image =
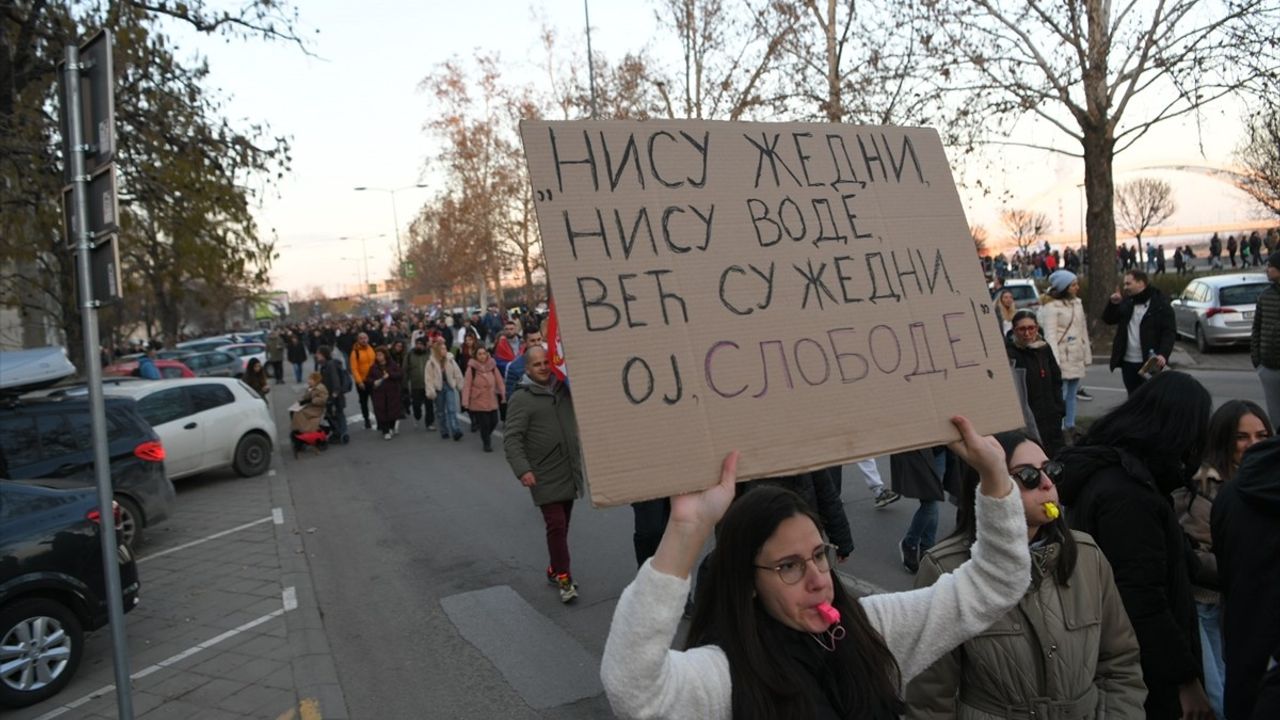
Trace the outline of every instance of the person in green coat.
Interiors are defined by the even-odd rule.
[[[534,504],[540,509],[544,519],[550,563],[545,573],[548,581],[558,587],[561,601],[567,603],[577,598],[577,587],[572,578],[567,538],[574,500],[582,496],[584,480],[577,426],[571,397],[566,386],[553,376],[546,349],[531,345],[525,354],[525,374],[509,400],[503,440],[506,459],[522,485],[530,490]]]
[[[425,429],[431,431],[435,429],[433,421],[434,411],[432,400],[427,397],[425,376],[426,366],[430,356],[427,346],[427,336],[420,335],[415,339],[413,349],[405,354],[404,369],[404,382],[409,394],[415,428],[425,417]]]

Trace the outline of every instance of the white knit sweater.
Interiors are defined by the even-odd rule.
[[[929,587],[906,592],[868,596],[858,600],[898,663],[905,684],[936,660],[1004,616],[1023,596],[1031,579],[1024,510],[1016,488],[1000,500],[977,495],[977,537],[970,560]],[[621,718],[650,719],[730,720],[731,714],[731,683],[728,659],[718,646],[705,646],[683,651],[670,650],[691,581],[656,572],[647,561],[618,601],[602,659],[601,678],[615,713]]]

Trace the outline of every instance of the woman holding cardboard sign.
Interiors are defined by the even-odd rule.
[[[983,630],[1019,602],[1029,582],[1030,565],[1023,505],[1008,473],[1002,448],[991,438],[977,435],[966,418],[952,418],[963,438],[949,447],[979,471],[978,533],[971,560],[930,588],[854,599],[833,572],[832,549],[819,530],[820,524],[797,495],[778,488],[759,488],[733,503],[737,452],[726,457],[719,484],[703,491],[672,498],[671,517],[656,554],[644,565],[618,602],[602,662],[601,678],[616,714],[630,718],[894,718],[903,713],[902,686],[948,651]],[[689,586],[689,572],[720,517],[724,516],[710,569],[713,579],[701,590],[684,652],[669,649]]]

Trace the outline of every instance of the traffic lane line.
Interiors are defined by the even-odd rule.
[[[140,564],[144,562],[205,543],[267,522],[272,522],[275,514],[279,509],[273,509],[273,515],[269,516],[200,538],[196,540],[157,552],[141,558],[136,559],[136,563]]]
[[[227,631],[134,673],[129,676],[131,680],[136,681],[162,670],[274,619],[280,617],[290,610],[296,608],[296,591],[293,587],[285,588],[285,594],[292,590],[295,594],[295,600],[292,608],[283,602],[281,608]],[[73,701],[64,704],[38,717],[34,720],[52,720],[80,707],[87,703],[101,698],[116,690],[116,685],[112,683]]]

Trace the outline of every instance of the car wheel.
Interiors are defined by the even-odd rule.
[[[83,634],[80,621],[71,609],[53,599],[38,597],[18,601],[0,610],[0,706],[25,707],[53,696],[65,687],[76,671],[83,652]]]
[[[122,495],[116,495],[114,499],[119,504],[121,516],[121,523],[117,533],[117,542],[123,544],[132,551],[142,536],[143,528],[143,515],[139,506],[131,499]]]
[[[248,433],[240,439],[235,451],[234,462],[234,470],[243,477],[250,477],[262,474],[267,470],[270,464],[272,450],[270,440],[263,435],[256,433]]]
[[[1201,325],[1197,324],[1195,328],[1195,339],[1197,347],[1200,353],[1208,353],[1211,351],[1211,347],[1208,343],[1207,338]]]

